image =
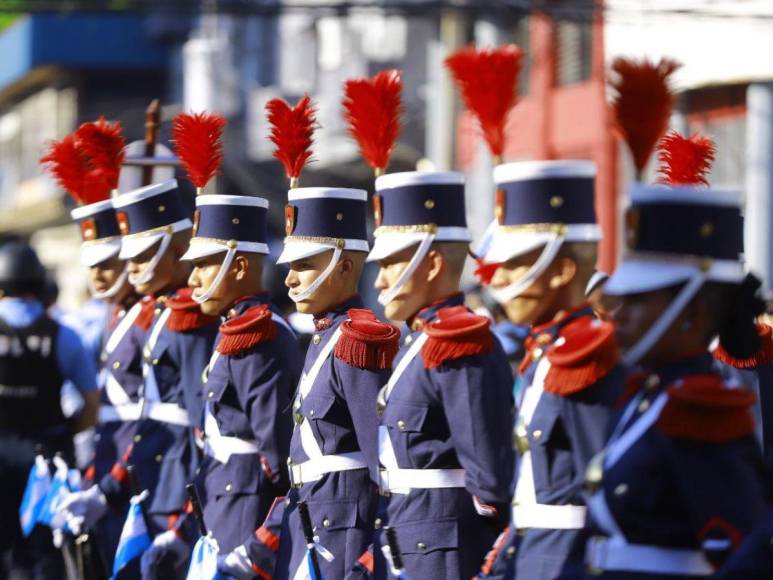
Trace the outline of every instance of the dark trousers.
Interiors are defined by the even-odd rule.
[[[63,558],[60,551],[53,546],[51,530],[47,527],[37,526],[29,538],[22,537],[19,517],[19,509],[30,470],[34,462],[35,455],[39,448],[37,442],[19,436],[0,434],[0,580],[8,578],[12,570],[26,572],[31,580],[59,580],[65,577]]]

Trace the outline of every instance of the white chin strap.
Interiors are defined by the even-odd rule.
[[[636,365],[652,348],[655,344],[671,326],[679,315],[702,287],[706,279],[706,274],[697,271],[689,280],[661,315],[639,340],[636,344],[626,351],[622,358],[623,365],[630,368]]]
[[[206,291],[200,294],[194,291],[192,295],[193,300],[198,304],[202,304],[209,300],[222,282],[233,261],[237,251],[237,248],[229,248],[227,251],[222,263],[215,278]]]
[[[138,276],[129,275],[129,282],[134,286],[145,284],[149,282],[153,277],[155,273],[155,270],[162,257],[170,245],[172,237],[170,233],[164,233],[162,236],[160,245],[156,253],[143,272]]]
[[[128,277],[128,260],[125,264],[122,272],[114,284],[110,288],[103,292],[98,292],[94,287],[93,282],[89,279],[88,283],[91,296],[96,299],[100,300],[110,298],[116,295],[124,285]]]
[[[315,293],[316,291],[332,273],[339,261],[343,251],[343,248],[336,246],[335,248],[330,262],[324,271],[304,290],[298,294],[289,293],[289,296],[293,302],[297,303],[307,299]]]
[[[429,252],[431,246],[435,239],[435,234],[427,231],[420,242],[411,260],[406,268],[399,277],[396,283],[391,287],[382,291],[379,295],[378,301],[383,307],[392,302],[402,290],[405,285],[415,272],[419,265]]]
[[[493,298],[500,304],[505,304],[518,297],[535,282],[538,277],[542,274],[553,261],[557,255],[565,239],[562,235],[553,235],[547,242],[540,256],[522,278],[506,287],[499,289],[489,288],[489,291]]]

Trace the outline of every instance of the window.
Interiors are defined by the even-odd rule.
[[[589,80],[591,75],[592,29],[592,23],[588,21],[572,21],[567,20],[556,23],[556,81],[559,86],[569,85]]]

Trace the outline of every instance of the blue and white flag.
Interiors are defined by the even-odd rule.
[[[329,562],[334,559],[334,555],[319,543],[318,537],[314,535],[314,544],[307,545],[307,552],[295,574],[292,580],[324,580],[324,576],[320,571],[319,575],[315,574],[312,559],[312,549],[316,552],[319,561],[320,556],[325,560]]]
[[[66,462],[60,456],[55,456],[52,460],[56,468],[47,493],[40,510],[38,521],[43,524],[55,529],[63,529],[70,532],[65,523],[63,514],[57,512],[60,505],[66,496],[71,492],[79,490],[79,484],[74,478]]]
[[[48,464],[42,455],[38,455],[30,471],[27,483],[19,510],[19,514],[22,532],[25,537],[29,536],[37,523],[51,484],[51,477]]]
[[[141,502],[147,498],[149,492],[145,490],[131,498],[126,520],[123,527],[114,559],[113,578],[117,575],[119,571],[135,559],[141,556],[151,544],[151,539],[142,514]]]
[[[216,540],[209,534],[199,538],[194,547],[192,553],[189,568],[187,573],[186,580],[225,580],[225,576],[218,572],[217,563],[219,551],[219,547]]]

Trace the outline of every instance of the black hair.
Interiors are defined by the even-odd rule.
[[[757,317],[766,311],[766,303],[759,292],[761,281],[752,274],[747,274],[743,281],[739,284],[712,282],[707,284],[702,292],[714,315],[716,333],[723,348],[733,357],[739,359],[745,359],[753,356],[760,349],[760,340],[756,325]]]

